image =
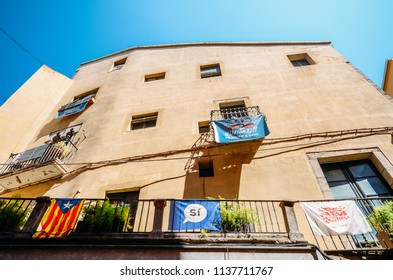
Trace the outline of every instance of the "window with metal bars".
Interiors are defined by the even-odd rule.
[[[248,116],[247,107],[246,109],[245,103],[244,101],[240,101],[238,102],[234,102],[220,103],[220,111],[222,119],[231,119],[244,117]]]
[[[131,122],[131,130],[145,129],[146,128],[155,127],[157,122],[158,112],[154,112],[156,113],[147,114],[145,115],[133,116]]]

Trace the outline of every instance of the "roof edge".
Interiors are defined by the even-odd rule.
[[[129,48],[107,55],[91,60],[85,62],[80,64],[80,66],[84,66],[84,65],[104,59],[111,57],[138,50],[149,49],[156,49],[178,47],[187,47],[210,46],[262,46],[285,45],[331,45],[331,41],[292,41],[288,42],[205,42],[189,43],[167,44],[155,45],[137,46]]]

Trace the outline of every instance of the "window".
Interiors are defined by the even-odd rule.
[[[139,191],[131,191],[127,192],[121,192],[107,193],[106,196],[109,200],[114,201],[119,201],[123,202],[127,204],[131,204],[133,202],[137,201],[139,198]],[[133,217],[135,217],[134,215]]]
[[[288,58],[291,62],[294,67],[300,67],[315,64],[315,63],[307,53],[303,53],[299,54],[287,55]]]
[[[137,215],[137,211],[139,195],[140,191],[138,189],[137,191],[119,192],[110,193],[106,193],[106,197],[109,199],[110,203],[116,204],[119,206],[125,206],[125,205],[130,207],[129,212],[127,217],[129,220],[128,222],[130,226],[134,227],[135,225],[135,218]]]
[[[245,105],[245,103],[242,99],[242,101],[230,102],[221,103],[219,104],[221,115],[223,119],[228,119],[239,118],[248,116],[247,109]]]
[[[159,80],[165,79],[165,72],[160,72],[162,73],[151,74],[149,75],[145,75],[145,82],[149,82]]]
[[[200,66],[201,79],[202,78],[206,78],[218,76],[221,76],[221,72],[220,65],[218,64],[211,64],[213,65],[208,65]]]
[[[324,174],[334,198],[339,199],[367,198],[367,200],[357,200],[356,202],[361,211],[367,216],[373,213],[373,206],[378,206],[382,205],[383,201],[380,197],[392,195],[392,190],[369,159],[362,160],[334,163],[320,165]],[[353,240],[357,247],[368,247],[373,246],[378,243],[378,239],[376,235],[376,230],[369,233],[353,235]]]
[[[198,122],[199,130],[199,132],[200,134],[205,133],[209,133],[210,131],[210,122],[208,121],[200,121],[202,122]]]
[[[346,198],[377,198],[383,196],[388,196],[393,194],[392,190],[376,169],[370,160],[366,159],[367,160],[362,160],[325,164],[321,165],[322,169],[331,191],[336,199]]]
[[[56,118],[60,118],[71,115],[81,112],[89,105],[94,104],[95,100],[95,97],[97,93],[98,89],[93,90],[75,97],[73,101],[67,104],[62,106],[58,111]]]
[[[155,127],[156,125],[158,114],[158,112],[154,112],[156,113],[147,114],[143,115],[133,116],[131,122],[131,130],[145,129],[146,128]]]
[[[128,58],[124,58],[122,59],[114,62],[114,63],[110,71],[113,71],[121,69],[125,64],[127,59]]]
[[[198,162],[199,173],[199,177],[213,177],[214,175],[213,161],[211,160],[207,161]]]

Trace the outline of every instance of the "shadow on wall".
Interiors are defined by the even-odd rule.
[[[217,198],[222,197],[228,199],[239,199],[239,193],[240,183],[242,168],[243,164],[249,164],[263,141],[246,141],[244,142],[234,143],[223,145],[218,145],[197,151],[191,154],[190,158],[185,168],[186,175],[183,199],[203,199],[209,197]]]
[[[36,141],[41,138],[44,137],[48,137],[51,133],[59,130],[65,128],[69,127],[71,122],[75,120],[75,118],[80,114],[76,114],[74,115],[58,119],[54,118],[43,126],[39,132],[35,140]]]

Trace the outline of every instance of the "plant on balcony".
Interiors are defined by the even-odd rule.
[[[51,148],[55,156],[53,157],[56,158],[57,158],[61,156],[65,157],[69,155],[72,151],[71,147],[68,145],[63,141],[59,141],[59,142],[54,143]]]
[[[129,223],[131,219],[130,215],[130,206],[126,205],[120,205],[113,204],[108,200],[104,201],[97,201],[95,205],[86,206],[83,210],[84,214],[84,218],[83,221],[79,222],[76,231],[79,232],[121,232],[124,230],[129,230],[133,228]]]
[[[393,201],[390,201],[386,202],[380,206],[374,207],[374,212],[369,216],[369,220],[372,225],[379,231],[385,232],[389,234],[390,239],[393,241]]]
[[[25,223],[28,215],[29,211],[24,208],[22,200],[14,200],[8,203],[4,200],[0,200],[0,231],[12,232],[20,230]],[[18,196],[13,196],[14,199]]]
[[[220,202],[220,207],[222,223],[222,228],[224,232],[245,232],[249,231],[250,225],[254,220],[254,215],[255,215],[251,209],[245,207],[242,203],[238,202],[236,203],[227,201]]]

